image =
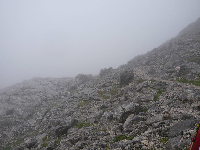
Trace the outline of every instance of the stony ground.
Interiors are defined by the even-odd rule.
[[[179,35],[155,49],[144,55],[138,56],[116,69],[110,68],[101,70],[98,76],[86,75],[80,74],[73,78],[62,78],[58,79],[50,78],[34,78],[4,89],[0,90],[0,149],[7,150],[13,149],[18,150],[24,150],[28,149],[37,150],[77,150],[81,149],[88,150],[135,150],[143,149],[146,150],[184,150],[188,149],[192,135],[194,135],[195,129],[200,118],[200,52],[200,19],[179,33]],[[180,66],[180,70],[175,69],[176,66]]]

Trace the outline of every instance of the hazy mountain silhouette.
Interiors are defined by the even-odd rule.
[[[0,137],[1,149],[5,150],[10,149],[20,150],[27,149],[41,149],[48,150],[55,149],[59,150],[68,149],[70,150],[83,149],[158,149],[162,147],[164,149],[187,149],[190,143],[191,137],[194,134],[195,124],[198,124],[200,105],[199,106],[200,94],[200,17],[196,22],[192,23],[184,29],[175,37],[166,42],[145,54],[137,56],[125,64],[120,66],[116,69],[110,68],[105,68],[101,70],[98,76],[80,74],[73,78],[34,78],[12,86],[5,88],[0,91]]]

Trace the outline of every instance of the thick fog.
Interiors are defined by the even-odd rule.
[[[34,0],[30,1],[26,0],[0,0],[0,88],[2,88],[35,77],[75,77],[78,73],[98,75],[100,69],[111,67],[116,68],[121,65],[126,63],[136,55],[143,54],[158,46],[167,40],[175,36],[190,23],[196,21],[200,16],[200,0],[178,0],[174,1],[170,0]]]

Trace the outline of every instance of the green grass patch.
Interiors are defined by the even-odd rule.
[[[144,106],[142,109],[142,112],[146,112],[147,110],[146,106],[145,108]]]
[[[61,140],[63,139],[61,137],[57,139],[54,141],[54,143],[57,147],[59,145]]]
[[[156,80],[152,80],[153,83],[157,81]]]
[[[42,138],[42,142],[44,142],[40,145],[43,147],[47,147],[50,140],[50,138],[49,140],[47,136],[46,136]]]
[[[193,80],[191,80],[181,79],[176,81],[183,83],[188,83],[198,86],[200,86],[200,80],[197,81]]]
[[[92,125],[93,124],[85,121],[83,121],[79,123],[75,126],[79,129],[80,129],[84,127],[88,127]]]
[[[105,99],[109,99],[110,97],[111,96],[103,95],[102,98]]]
[[[182,55],[193,54],[192,52],[188,51],[187,51]]]
[[[21,138],[17,139],[16,141],[7,143],[5,147],[0,147],[1,150],[10,150],[14,148],[12,147],[16,147],[20,145],[23,141]]]
[[[180,150],[188,150],[189,148],[190,147],[185,147]]]
[[[111,92],[110,93],[111,95],[115,95],[118,94],[118,90],[119,91],[116,85],[115,84],[112,88]]]
[[[187,59],[189,60],[187,61],[191,62],[195,62],[200,59],[199,57],[191,57]]]
[[[116,142],[126,139],[127,140],[131,140],[135,137],[129,137],[125,135],[119,135],[120,136],[116,136],[114,139],[114,142]]]
[[[107,92],[105,91],[99,91],[101,90],[97,91],[97,93],[101,96],[102,96]]]
[[[43,147],[47,147],[48,145],[48,143],[46,142],[44,143],[42,143],[41,146]]]
[[[200,39],[197,39],[196,42],[197,44],[197,42],[200,43]]]
[[[169,139],[166,137],[165,137],[160,140],[160,141],[165,144],[166,143],[167,143]]]
[[[43,139],[42,137],[42,141],[45,142],[48,140],[46,135]]]
[[[14,146],[12,147],[16,147],[20,145],[23,141],[20,137],[19,140],[18,138],[15,142],[14,141],[12,145]]]
[[[9,143],[7,143],[5,147],[0,147],[2,150],[11,150],[12,148],[11,144]]]
[[[59,106],[59,101],[55,102],[54,102],[49,105],[51,106],[49,107],[54,108]]]
[[[90,102],[83,100],[79,100],[79,102],[78,106],[81,107],[82,107],[88,104]]]
[[[153,101],[157,101],[159,97],[162,93],[166,91],[167,90],[157,90],[157,93],[154,97]]]
[[[147,81],[141,78],[140,77],[138,81],[137,79],[137,84],[141,83],[145,81]]]
[[[119,94],[119,96],[124,96],[125,94],[121,91]]]
[[[101,97],[104,99],[109,99],[111,97],[109,96],[104,94],[108,93],[105,91],[97,91],[97,92],[100,96]],[[113,92],[113,94],[114,94],[114,93]]]

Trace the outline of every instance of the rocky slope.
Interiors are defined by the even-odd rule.
[[[143,55],[135,57],[126,64],[116,69],[110,68],[101,70],[98,76],[86,75],[80,74],[73,78],[63,78],[59,79],[47,78],[34,78],[4,89],[0,91],[0,149],[7,150],[11,149],[20,150],[30,149],[41,150],[72,150],[87,149],[94,150],[98,149],[107,150],[116,149],[120,150],[147,149],[151,150],[155,149],[166,150],[172,149],[183,150],[188,148],[192,134],[194,134],[196,126],[200,117],[200,76],[200,19],[183,29],[178,36],[168,41],[157,48]],[[180,70],[174,68],[180,65]]]

